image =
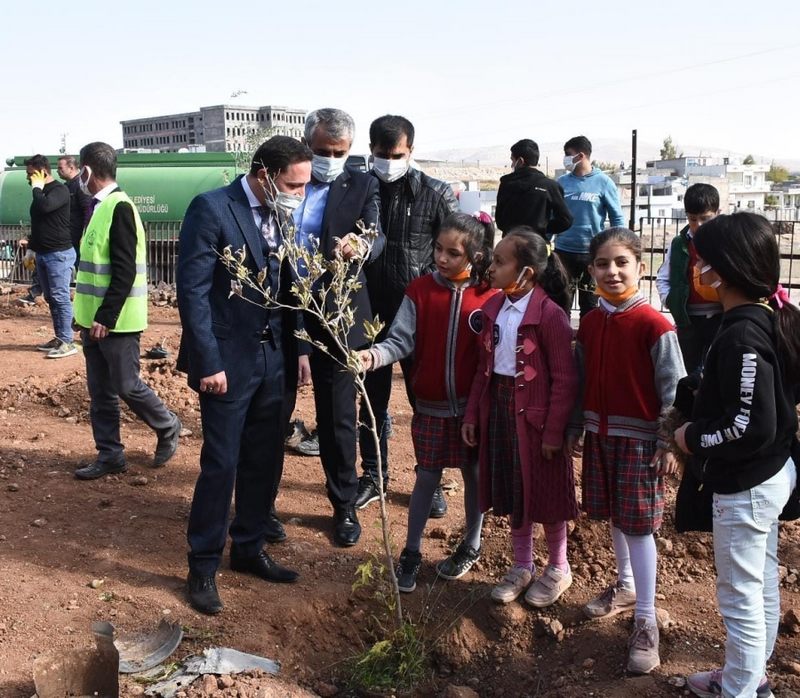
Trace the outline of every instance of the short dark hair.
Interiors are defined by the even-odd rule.
[[[64,161],[68,167],[78,168],[77,162],[75,157],[71,155],[62,155],[57,158],[58,162]]]
[[[51,167],[48,158],[41,154],[37,154],[27,159],[23,162],[26,167],[31,167],[38,171],[43,170],[49,173],[51,172]]]
[[[688,187],[684,195],[684,207],[686,212],[690,214],[701,214],[710,211],[716,213],[719,209],[720,202],[718,190],[711,185],[703,183],[697,183]]]
[[[256,175],[259,170],[266,168],[268,175],[275,176],[290,165],[312,160],[313,154],[309,147],[297,140],[287,136],[278,135],[272,137],[260,145],[254,154],[251,164],[250,175]]]
[[[371,123],[369,131],[370,142],[371,146],[379,146],[389,148],[394,147],[405,134],[408,147],[413,146],[415,131],[413,124],[407,118],[397,115],[390,115],[388,114],[377,118]]]
[[[81,148],[79,157],[81,166],[87,166],[91,168],[93,174],[100,179],[116,179],[117,156],[114,148],[110,145],[103,142],[92,142]]]
[[[526,165],[531,166],[536,166],[539,162],[540,151],[537,143],[530,139],[522,139],[512,145],[510,151],[513,158],[522,158]]]
[[[565,154],[568,149],[576,152],[584,153],[589,158],[592,152],[592,145],[588,138],[581,135],[569,139],[564,145]]]

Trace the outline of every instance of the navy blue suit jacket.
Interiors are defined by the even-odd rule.
[[[180,243],[176,276],[179,313],[183,329],[177,368],[187,371],[189,386],[198,391],[200,379],[225,370],[229,396],[236,396],[252,375],[261,334],[269,322],[269,311],[263,305],[263,299],[251,292],[248,296],[257,302],[258,306],[239,297],[230,297],[232,276],[217,256],[229,244],[232,250],[246,249],[246,265],[254,274],[266,266],[261,233],[256,225],[239,176],[231,185],[196,196],[187,210],[180,233]],[[287,381],[296,367],[296,352],[292,318],[296,313],[283,313],[283,330],[275,339],[287,355]]]

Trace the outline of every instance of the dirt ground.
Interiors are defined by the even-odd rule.
[[[171,352],[169,360],[142,361],[142,374],[191,431],[166,469],[149,468],[156,438],[144,425],[125,412],[123,428],[129,471],[89,483],[74,479],[73,469],[94,457],[82,356],[47,361],[34,347],[52,337],[47,307],[18,308],[5,297],[0,303],[0,698],[29,698],[34,692],[32,664],[46,650],[92,646],[90,622],[104,618],[124,632],[154,629],[163,616],[183,624],[186,636],[175,657],[194,654],[209,646],[228,646],[281,661],[283,684],[259,676],[199,682],[186,696],[292,696],[290,684],[321,695],[347,695],[341,679],[344,662],[368,643],[382,609],[366,591],[351,592],[357,566],[380,551],[376,504],[359,513],[364,530],[360,544],[347,550],[332,546],[332,524],[319,459],[288,454],[277,509],[287,528],[288,540],[269,549],[277,560],[301,572],[297,585],[277,586],[229,570],[226,560],[217,578],[226,611],[213,619],[195,613],[184,600],[186,519],[198,466],[201,438],[197,400],[173,365],[181,329],[175,309],[151,307],[151,326],[142,339],[143,350],[164,339]],[[538,612],[517,603],[498,608],[488,597],[492,586],[511,562],[507,524],[487,516],[481,561],[462,581],[438,582],[432,565],[457,543],[464,520],[459,473],[446,473],[450,511],[444,519],[429,522],[423,545],[424,563],[417,592],[403,597],[407,616],[420,622],[432,657],[430,678],[413,695],[657,697],[686,695],[681,676],[720,665],[725,634],[716,607],[710,538],[703,535],[678,536],[669,517],[659,536],[659,605],[671,620],[662,632],[661,667],[646,677],[630,677],[623,671],[630,616],[592,623],[583,620],[579,608],[614,577],[614,564],[606,525],[580,518],[569,540],[575,584],[553,608]],[[406,510],[413,481],[410,412],[398,379],[393,396],[394,435],[390,443],[392,475],[389,498],[393,542],[399,551],[404,541]],[[782,627],[769,673],[778,697],[793,696],[800,691],[800,627]],[[780,558],[786,568],[782,585],[783,611],[800,610],[798,525],[787,524],[781,533]],[[314,425],[312,395],[306,390],[299,399],[299,416]],[[125,678],[121,695],[141,695],[142,688]],[[537,563],[544,564],[544,543],[537,545]]]

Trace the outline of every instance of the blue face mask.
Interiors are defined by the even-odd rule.
[[[343,172],[347,156],[339,158],[319,156],[315,154],[312,159],[312,174],[314,178],[321,182],[332,182]]]

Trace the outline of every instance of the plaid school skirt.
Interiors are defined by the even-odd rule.
[[[412,439],[418,466],[422,469],[440,471],[445,468],[460,468],[475,461],[476,451],[467,446],[461,437],[462,417],[438,417],[414,412],[411,425]]]
[[[663,476],[656,475],[656,469],[649,466],[657,448],[655,441],[646,441],[618,436],[602,436],[587,430],[584,441],[582,479],[582,502],[584,511],[593,519],[608,519],[626,535],[643,535],[652,534],[660,528],[663,519],[665,486]]]
[[[522,445],[528,452],[528,471],[523,479],[515,402],[515,378],[493,374],[490,391],[491,397],[488,434],[488,465],[490,472],[492,508],[494,515],[509,515],[514,528],[530,523],[554,523],[571,520],[577,517],[579,512],[576,495],[572,459],[563,450],[546,462],[541,454],[541,433],[532,426],[528,425]]]

